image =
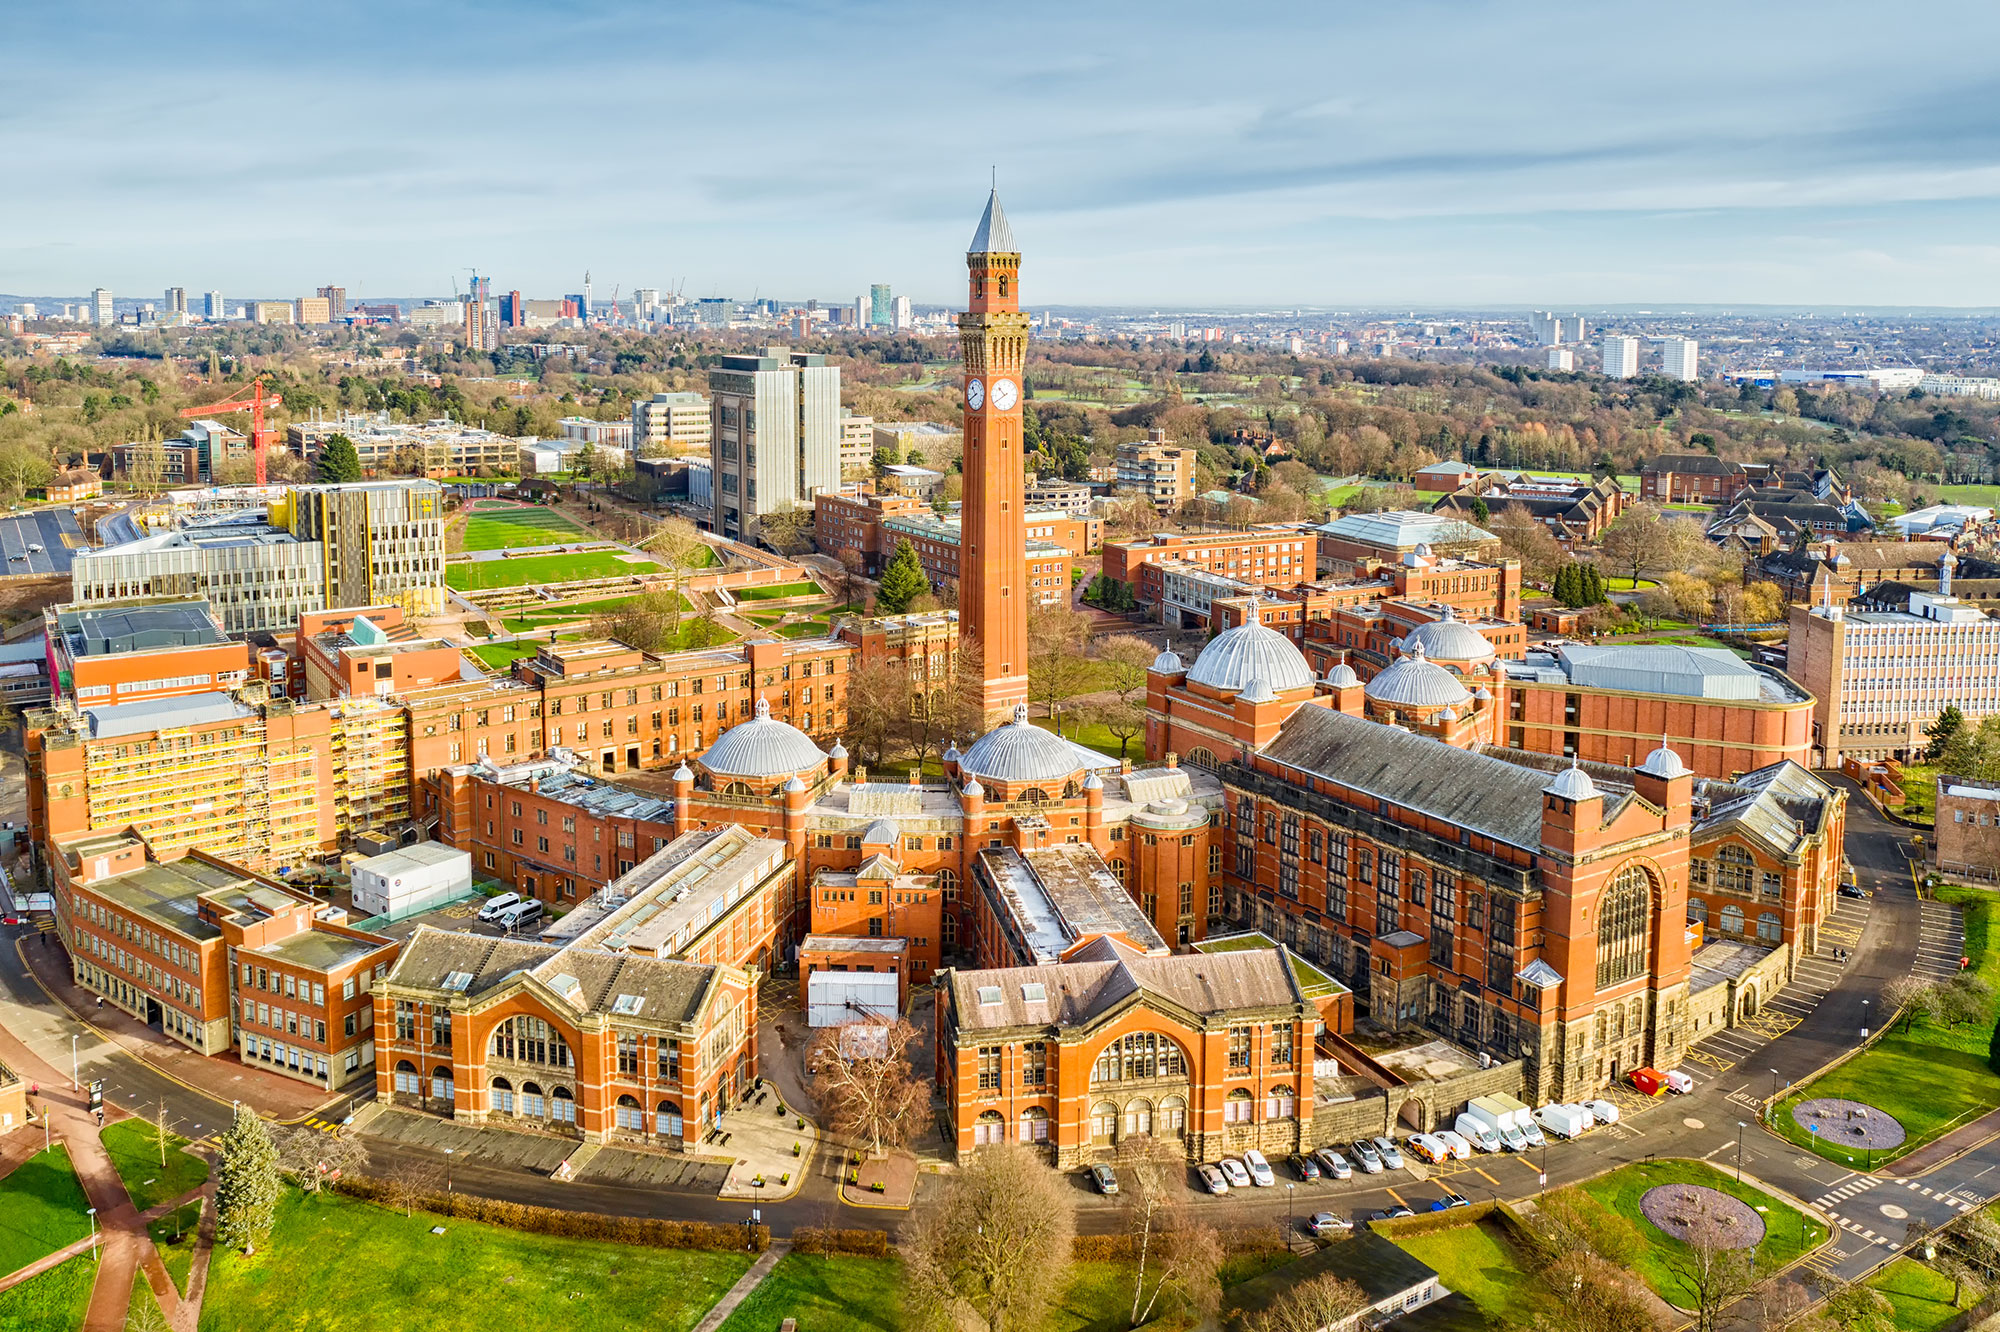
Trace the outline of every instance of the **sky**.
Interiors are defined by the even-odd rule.
[[[923,303],[962,304],[964,253],[993,173],[1023,252],[1026,303],[1164,308],[1669,304],[1676,303],[2000,307],[2000,5],[1938,0],[1910,10],[1850,0],[1684,0],[1679,5],[1451,0],[1046,4],[529,0],[270,3],[15,0],[1,45],[0,292],[76,297],[95,286],[151,297],[167,285],[277,298],[339,283],[357,298],[448,294],[472,268],[532,297],[645,286],[716,297],[850,300],[878,281]]]

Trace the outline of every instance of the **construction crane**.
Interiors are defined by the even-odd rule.
[[[274,392],[266,395],[261,375],[253,383],[253,390],[249,397],[181,409],[178,415],[190,419],[236,411],[249,410],[252,422],[251,438],[256,484],[263,487],[267,481],[267,454],[271,432],[266,426],[265,411],[266,404],[275,407],[282,403],[282,396]]]
[[[609,323],[616,325],[619,321],[618,299],[622,289],[622,282],[614,285],[614,291],[610,304]]]

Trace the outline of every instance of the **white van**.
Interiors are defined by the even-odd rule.
[[[499,894],[488,901],[477,913],[477,920],[484,922],[493,921],[507,909],[523,901],[523,894],[509,891]]]
[[[538,899],[526,899],[506,908],[493,919],[505,931],[511,932],[539,922],[544,914],[544,904]]]
[[[1474,1147],[1483,1152],[1498,1152],[1503,1148],[1500,1138],[1494,1127],[1479,1117],[1468,1113],[1460,1113],[1454,1122],[1453,1131],[1464,1138]]]

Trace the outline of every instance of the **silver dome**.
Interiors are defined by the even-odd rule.
[[[1425,656],[1435,661],[1481,663],[1493,659],[1495,651],[1490,641],[1468,624],[1448,616],[1447,618],[1418,625],[1402,641],[1406,652],[1421,648]]]
[[[816,767],[828,758],[801,730],[771,717],[767,700],[758,698],[753,719],[730,728],[701,756],[701,763],[712,773],[726,776],[767,778],[793,774]]]
[[[1150,668],[1150,672],[1168,674],[1181,674],[1187,669],[1180,656],[1169,648],[1164,648],[1154,660]]]
[[[1662,745],[1647,755],[1638,770],[1660,779],[1671,780],[1688,774],[1689,770],[1673,749],[1667,745],[1663,737]]]
[[[1276,697],[1266,680],[1260,675],[1252,679],[1239,695],[1242,700],[1254,703],[1274,702]]]
[[[1360,683],[1358,677],[1351,666],[1344,662],[1339,662],[1329,669],[1324,682],[1329,686],[1337,688],[1351,687]]]
[[[896,827],[886,819],[877,819],[863,831],[862,840],[864,844],[886,844],[895,846],[898,836]]]
[[[1461,706],[1471,700],[1471,696],[1452,672],[1427,661],[1420,644],[1411,654],[1398,660],[1368,681],[1364,688],[1364,696],[1372,701],[1394,706],[1419,707]]]
[[[1257,618],[1254,602],[1250,618],[1243,624],[1223,632],[1205,646],[1187,676],[1189,681],[1227,692],[1239,692],[1259,677],[1275,693],[1311,688],[1315,681],[1301,651],[1284,635],[1262,624]]]
[[[1012,720],[993,729],[972,744],[960,757],[961,771],[1007,782],[1063,780],[1085,767],[1079,752],[1068,742],[1030,723],[1026,704],[1016,705]]]
[[[1574,764],[1559,774],[1544,788],[1545,793],[1573,801],[1585,800],[1597,797],[1599,793],[1588,774]]]

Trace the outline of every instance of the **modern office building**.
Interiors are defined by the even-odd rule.
[[[1622,379],[1637,377],[1639,371],[1639,341],[1636,337],[1627,335],[1612,335],[1604,337],[1602,345],[1602,372],[1607,378]]]
[[[291,324],[295,322],[295,307],[291,301],[255,301],[248,304],[248,315],[252,323],[263,324]]]
[[[1161,513],[1171,513],[1195,495],[1195,450],[1168,445],[1164,429],[1153,428],[1145,441],[1121,443],[1117,446],[1115,486],[1118,493],[1129,494],[1145,500]]]
[[[186,289],[182,287],[167,287],[163,293],[162,314],[170,316],[188,314]]]
[[[894,318],[893,299],[890,284],[872,284],[870,290],[868,324],[874,327],[892,327]]]
[[[524,440],[441,417],[420,423],[394,421],[386,410],[372,413],[353,413],[290,423],[286,429],[286,448],[307,462],[317,458],[319,447],[329,435],[342,434],[351,440],[364,470],[372,475],[419,469],[428,477],[514,473],[519,465]]]
[[[707,398],[695,392],[656,393],[650,398],[633,402],[631,413],[631,445],[635,457],[694,452],[709,453],[712,437],[711,407]]]
[[[330,285],[317,288],[317,297],[328,301],[331,322],[344,322],[348,315],[346,296],[346,290],[343,286]]]
[[[113,294],[109,289],[97,288],[92,290],[90,308],[90,322],[99,327],[113,326],[117,323]]]
[[[1693,338],[1669,337],[1662,340],[1662,375],[1670,379],[1693,382],[1699,379],[1698,360],[1699,343]]]
[[[715,511],[714,529],[733,539],[754,537],[760,517],[785,507],[810,507],[817,492],[840,484],[840,371],[821,354],[793,352],[783,347],[767,347],[761,355],[725,355],[710,373]]]
[[[840,447],[843,480],[858,480],[872,465],[875,450],[874,437],[875,422],[871,416],[857,414],[843,407],[840,420]]]
[[[441,487],[427,479],[293,487],[271,507],[271,523],[287,530],[298,541],[318,545],[323,561],[326,606],[346,607],[397,604],[417,615],[437,614],[443,608],[445,555]]]
[[[320,296],[295,298],[294,322],[303,326],[317,326],[332,323],[331,304],[330,299]]]
[[[203,314],[205,319],[211,321],[221,321],[228,318],[222,292],[215,290],[210,290],[204,295]]]

